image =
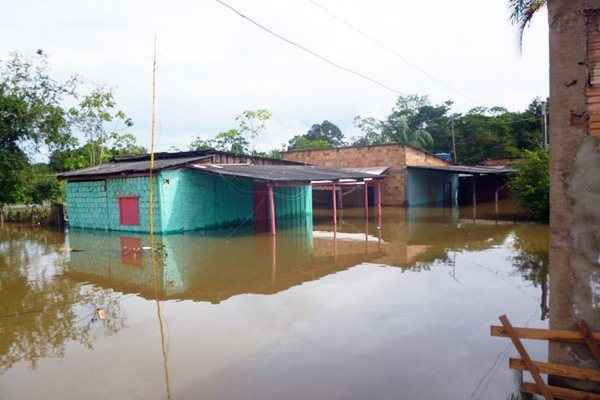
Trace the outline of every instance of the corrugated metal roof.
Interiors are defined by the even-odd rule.
[[[407,168],[412,169],[421,169],[441,171],[451,172],[455,173],[474,174],[505,174],[515,172],[514,168],[506,167],[471,166],[457,165],[449,165],[441,167],[435,166],[407,166]]]
[[[150,168],[150,161],[146,161],[112,162],[74,171],[65,172],[57,175],[59,179],[85,178],[89,177],[91,178],[100,176],[134,174],[139,173],[148,172]],[[184,166],[187,164],[209,158],[211,156],[196,156],[194,157],[189,157],[155,160],[154,170],[159,170]]]
[[[269,165],[239,165],[225,164],[221,165],[207,164],[192,165],[188,166],[195,170],[207,172],[227,176],[233,176],[254,179],[263,181],[284,183],[285,182],[303,182],[308,183],[312,181],[323,181],[356,180],[379,178],[379,176],[368,173],[353,171],[355,172],[311,166]]]
[[[207,149],[201,150],[175,152],[159,152],[155,153],[155,160],[172,159],[211,156],[209,155],[220,155],[243,158],[249,160],[259,160],[269,162],[276,164],[301,165],[304,165],[304,163],[286,160],[252,155],[242,154],[212,149]],[[143,154],[139,155],[136,155],[117,157],[110,161],[118,163],[136,161],[148,161],[150,157],[150,154]]]
[[[344,168],[340,168],[340,170],[348,172],[358,172],[367,173],[380,176],[385,174],[390,168],[389,166],[384,166],[380,167],[364,167]]]

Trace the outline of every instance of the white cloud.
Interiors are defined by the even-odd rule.
[[[354,115],[383,117],[393,105],[395,95],[379,87],[333,67],[265,33],[212,0],[146,1],[78,1],[57,0],[52,2],[20,1],[11,3],[11,23],[0,26],[0,36],[11,39],[0,42],[0,59],[13,50],[29,52],[42,47],[51,57],[51,63],[60,76],[77,73],[89,81],[114,87],[121,106],[134,118],[136,136],[147,144],[150,115],[152,44],[154,32],[159,36],[159,149],[164,150],[173,144],[184,148],[197,133],[207,137],[234,125],[233,117],[242,110],[263,107],[270,109],[275,117],[267,133],[256,147],[262,149],[278,146],[295,134],[305,131],[312,123],[328,119],[339,125],[351,137]],[[506,1],[473,0],[416,2],[317,0],[322,4],[402,54],[404,58],[443,82],[434,81],[333,19],[307,0],[229,0],[235,7],[281,34],[339,63],[368,75],[405,93],[429,94],[434,102],[454,98],[458,112],[476,105],[501,105],[511,109],[523,109],[534,96],[546,97],[548,90],[547,17],[542,12],[526,33],[523,55],[519,54],[515,30],[508,22]]]

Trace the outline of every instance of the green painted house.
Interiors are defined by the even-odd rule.
[[[66,181],[66,213],[69,227],[115,231],[150,232],[150,192],[152,196],[154,231],[158,233],[170,233],[200,230],[208,230],[243,224],[254,224],[257,232],[270,231],[274,234],[276,221],[293,218],[312,217],[312,182],[366,179],[371,175],[305,166],[291,162],[212,151],[156,153],[154,167],[151,174],[149,155],[119,159],[106,164],[60,174],[59,178]]]

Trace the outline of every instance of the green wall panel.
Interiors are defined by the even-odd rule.
[[[445,198],[449,193],[445,194],[445,187],[450,186],[449,194],[452,204],[456,205],[458,185],[458,175],[455,173],[451,173],[443,171],[438,171],[419,169],[414,169],[408,168],[407,199],[408,206],[443,205]]]

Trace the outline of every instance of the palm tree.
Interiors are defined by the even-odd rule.
[[[523,34],[525,30],[530,23],[534,15],[546,5],[547,0],[509,0],[510,18],[512,23],[518,26],[520,43],[522,43]]]

